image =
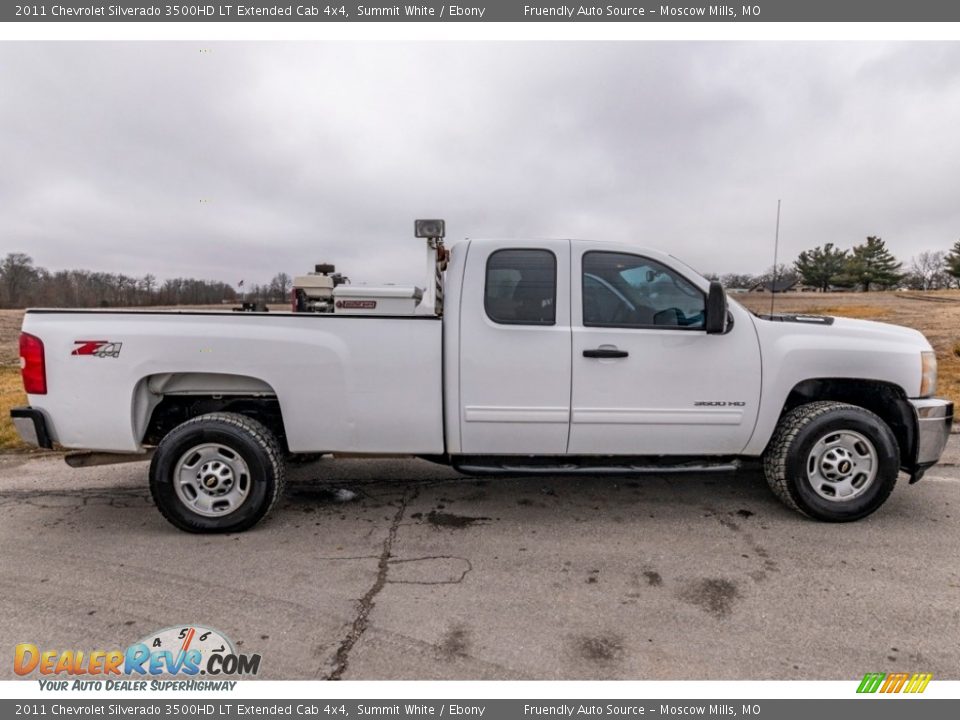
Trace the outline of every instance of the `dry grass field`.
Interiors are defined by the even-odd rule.
[[[23,447],[17,435],[9,418],[9,408],[25,404],[25,396],[23,392],[18,367],[3,366],[0,370],[0,414],[0,450],[20,449]]]
[[[791,293],[776,296],[775,311],[831,315],[880,321],[914,328],[924,333],[937,353],[939,373],[937,394],[960,404],[960,289],[928,292],[814,293]],[[736,295],[736,299],[753,311],[763,313],[769,312],[770,294]]]
[[[0,310],[0,450],[23,449],[22,445],[9,418],[9,408],[25,404],[26,397],[23,392],[19,369],[19,356],[18,343],[19,331],[23,313],[15,310]]]
[[[834,315],[887,322],[918,329],[926,335],[937,352],[939,364],[939,382],[938,395],[952,399],[960,404],[960,290],[930,292],[825,293],[784,294],[776,298],[776,311]],[[9,408],[26,402],[19,376],[18,339],[22,311],[0,310],[0,450],[23,450],[9,419]],[[735,295],[737,300],[756,312],[769,312],[770,298],[768,294]]]

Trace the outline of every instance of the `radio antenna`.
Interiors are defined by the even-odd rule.
[[[780,221],[781,199],[778,199],[777,207],[776,224],[774,249],[773,266],[771,286],[771,295],[770,314],[773,315],[776,290],[778,267],[778,259],[779,229]]]

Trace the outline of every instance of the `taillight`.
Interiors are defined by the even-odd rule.
[[[43,342],[37,337],[26,333],[21,333],[19,343],[21,370],[24,387],[27,394],[42,395],[47,393],[44,350]]]

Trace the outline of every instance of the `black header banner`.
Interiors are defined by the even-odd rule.
[[[0,21],[17,22],[423,22],[818,22],[960,22],[960,3],[934,0],[752,0],[723,3],[685,2],[627,2],[578,3],[544,0],[462,0],[456,3],[425,0],[403,3],[386,0],[310,2],[287,2],[283,0],[243,0],[175,3],[111,0],[60,0],[56,2],[0,4]]]

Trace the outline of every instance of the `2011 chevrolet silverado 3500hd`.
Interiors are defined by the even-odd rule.
[[[668,254],[626,245],[572,240],[470,240],[444,247],[442,221],[417,221],[417,236],[427,239],[429,280],[426,289],[340,285],[317,278],[303,280],[309,292],[328,293],[318,312],[259,313],[28,309],[19,345],[29,406],[11,411],[22,437],[40,446],[152,455],[149,483],[158,508],[176,527],[193,532],[246,530],[264,517],[282,491],[286,456],[299,453],[358,453],[415,455],[450,464],[467,474],[623,474],[736,469],[740,458],[761,458],[770,487],[785,504],[819,521],[852,521],[870,514],[886,501],[902,469],[914,482],[941,457],[952,424],[953,403],[935,398],[936,359],[926,338],[915,330],[873,322],[814,316],[756,316],[726,297],[722,289]]]

